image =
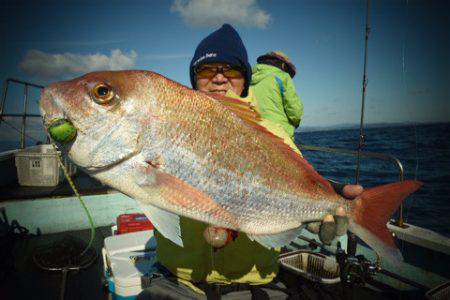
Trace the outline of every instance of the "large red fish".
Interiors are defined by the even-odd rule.
[[[178,214],[214,225],[245,232],[253,239],[268,247],[280,246],[288,243],[298,235],[300,226],[307,222],[320,220],[340,206],[345,208],[349,217],[349,228],[381,255],[391,258],[401,257],[385,224],[402,200],[421,186],[420,182],[412,181],[399,182],[368,189],[354,201],[349,201],[335,193],[328,182],[311,167],[308,162],[259,124],[259,116],[243,102],[221,96],[213,96],[192,90],[155,73],[144,71],[93,72],[72,80],[52,84],[43,91],[40,106],[46,127],[58,119],[69,120],[77,130],[76,138],[68,144],[60,145],[73,161],[94,177],[137,200],[143,210],[163,235],[181,245]]]

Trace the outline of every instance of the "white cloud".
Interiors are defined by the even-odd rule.
[[[124,39],[98,40],[99,39],[95,40],[71,40],[49,41],[37,40],[18,41],[17,44],[22,45],[34,45],[36,44],[48,46],[65,47],[70,47],[74,46],[78,47],[93,46],[102,46],[107,45],[124,43],[128,40]]]
[[[181,59],[192,58],[192,54],[149,54],[141,56],[142,59],[155,60],[168,60]]]
[[[236,25],[242,25],[250,27],[266,28],[272,19],[270,15],[259,7],[256,0],[175,0],[171,7],[171,12],[179,13],[185,23],[195,26],[218,26],[224,23],[230,23]]]
[[[19,64],[19,68],[27,74],[47,78],[57,79],[75,75],[79,75],[93,71],[104,70],[117,70],[130,69],[134,67],[137,55],[135,51],[131,51],[127,54],[118,49],[111,50],[110,56],[101,53],[83,55],[74,53],[52,54],[37,50],[29,50],[23,59]]]

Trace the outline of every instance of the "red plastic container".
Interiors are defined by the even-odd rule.
[[[117,217],[117,234],[121,234],[140,231],[148,230],[152,230],[153,226],[147,217],[143,214],[137,213],[132,214],[122,214]]]

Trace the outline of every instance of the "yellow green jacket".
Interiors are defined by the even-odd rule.
[[[249,239],[245,233],[240,232],[237,238],[222,249],[215,250],[204,240],[203,233],[208,224],[184,217],[180,217],[180,228],[184,247],[179,246],[162,236],[159,232],[155,230],[155,237],[157,241],[157,260],[169,270],[182,282],[201,293],[191,282],[203,282],[228,284],[233,283],[265,284],[273,280],[278,271],[278,257],[281,249],[268,249],[256,242]],[[289,137],[280,126],[264,119],[263,125],[275,134],[279,135],[299,153],[300,153]],[[254,106],[256,102],[250,92],[248,97],[240,99]],[[226,96],[238,98],[234,93],[230,92]]]
[[[294,139],[294,129],[299,126],[303,112],[303,105],[297,93],[293,82],[289,74],[274,66],[263,64],[256,64],[252,70],[252,81],[250,86],[257,101],[258,110],[262,118],[269,120],[277,124],[281,125],[289,136]]]

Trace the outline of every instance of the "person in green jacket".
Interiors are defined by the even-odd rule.
[[[257,63],[252,70],[252,77],[251,88],[257,101],[257,109],[262,118],[270,120],[282,127],[287,134],[294,140],[294,130],[299,126],[303,112],[303,105],[297,93],[292,79],[296,73],[296,68],[289,59],[287,55],[280,51],[273,51],[258,57]]]

